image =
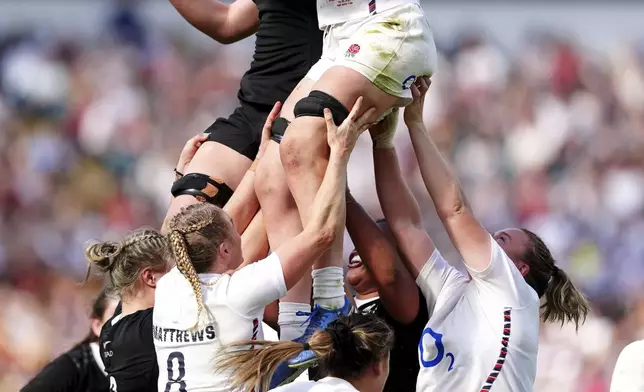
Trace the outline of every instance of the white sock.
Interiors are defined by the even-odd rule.
[[[313,283],[313,297],[314,303],[325,309],[339,309],[343,307],[345,302],[343,267],[328,267],[320,269],[315,269],[312,271]]]
[[[304,333],[308,325],[307,320],[311,311],[311,305],[307,303],[301,303],[283,302],[279,301],[279,308],[278,323],[280,327],[280,335],[279,337],[281,341],[286,341],[293,340],[302,336]],[[304,315],[297,315],[297,311],[307,313]]]

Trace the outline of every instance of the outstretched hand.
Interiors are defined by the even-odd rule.
[[[381,121],[371,126],[369,129],[373,144],[373,148],[393,148],[394,146],[393,141],[398,124],[399,114],[399,110],[397,107],[392,109],[390,113]]]
[[[357,115],[362,111],[363,97],[359,97],[356,101],[347,118],[338,126],[335,125],[331,111],[328,109],[324,109],[324,116],[327,128],[327,139],[331,152],[340,156],[348,158],[356,143],[358,138],[371,124],[370,120],[375,112],[375,108],[371,107],[360,116]]]
[[[417,123],[423,123],[423,113],[425,96],[431,84],[430,77],[424,76],[419,78],[412,84],[411,89],[413,99],[412,103],[407,106],[404,111],[404,120],[407,125]]]
[[[182,150],[179,159],[175,168],[178,173],[184,173],[187,166],[191,161],[195,155],[197,150],[203,143],[207,141],[208,137],[208,133],[203,133],[195,136],[188,140]]]
[[[273,123],[278,117],[280,113],[281,109],[281,102],[276,102],[268,116],[263,127],[260,146],[258,152],[256,156],[256,161],[259,161],[264,154],[265,151],[271,138],[271,132]]]

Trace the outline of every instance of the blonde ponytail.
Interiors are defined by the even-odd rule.
[[[229,387],[233,390],[268,390],[270,382],[278,366],[283,362],[296,356],[304,350],[312,350],[323,370],[333,376],[344,379],[360,377],[369,365],[380,360],[391,350],[394,340],[393,330],[375,315],[356,313],[349,316],[343,317],[329,324],[325,330],[315,332],[306,344],[289,341],[272,342],[264,341],[247,341],[228,345],[216,359],[217,372],[228,371],[232,372]]]
[[[191,285],[197,304],[197,318],[193,327],[199,327],[210,320],[210,313],[204,310],[203,293],[201,285],[216,285],[216,281],[208,284],[201,281],[198,275],[210,270],[218,255],[219,247],[230,235],[229,231],[231,226],[230,219],[220,208],[207,203],[197,203],[184,208],[172,218],[168,226],[170,232],[168,239],[175,259],[176,267]]]

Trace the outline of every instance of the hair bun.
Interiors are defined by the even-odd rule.
[[[96,266],[104,272],[111,270],[114,264],[115,259],[121,252],[123,248],[123,245],[119,243],[111,241],[107,241],[94,244],[88,246],[85,252],[85,255],[88,261]]]
[[[360,364],[369,358],[369,350],[365,349],[362,341],[353,331],[351,327],[341,320],[337,320],[327,327],[327,331],[330,335],[333,341],[333,344],[337,354],[342,357],[344,363]]]

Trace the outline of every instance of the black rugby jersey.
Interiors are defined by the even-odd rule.
[[[320,58],[322,51],[323,32],[318,27],[316,4],[316,0],[254,0],[259,10],[259,26],[256,34],[255,51],[250,68],[242,77],[238,97],[241,102],[264,105],[272,107],[276,101],[284,101],[312,66]]]
[[[420,368],[418,356],[418,344],[429,317],[425,298],[419,288],[419,310],[415,319],[408,325],[401,324],[391,317],[379,299],[364,304],[357,309],[361,312],[365,312],[372,313],[385,320],[394,331],[395,339],[394,347],[390,354],[390,373],[384,388],[382,392],[412,392],[416,390],[416,382]]]
[[[104,365],[109,378],[110,392],[120,392],[139,391],[144,392],[157,391],[158,375],[158,369],[153,339],[153,325],[152,320],[153,308],[138,311],[125,316],[121,316],[121,305],[119,304],[113,317],[105,323],[102,329],[99,343]]]
[[[89,343],[85,343],[76,346],[67,352],[61,355],[43,368],[31,381],[20,390],[20,392],[108,392],[109,388],[109,382],[107,377],[96,362],[99,358],[95,358]]]

